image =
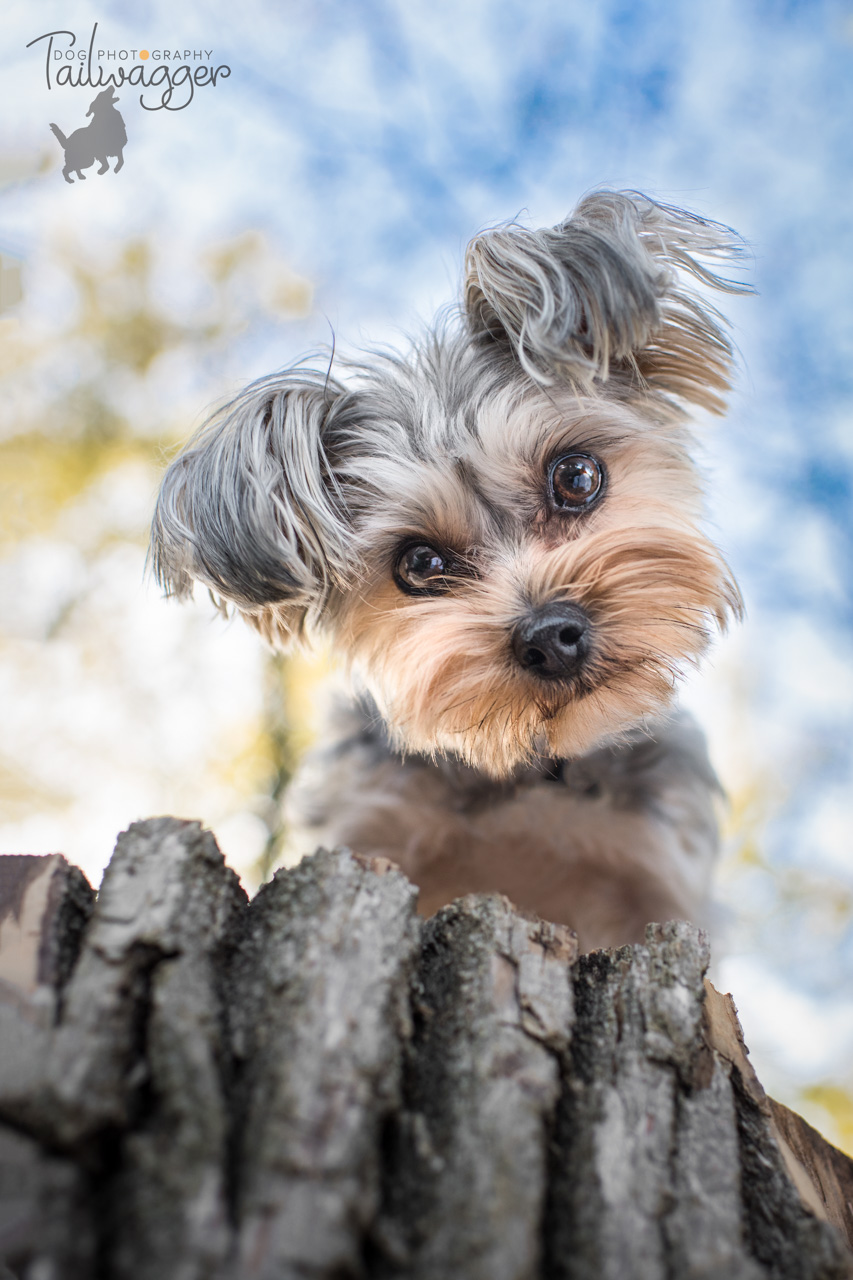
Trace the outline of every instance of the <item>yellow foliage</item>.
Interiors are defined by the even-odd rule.
[[[60,794],[41,785],[29,774],[17,766],[14,761],[7,758],[0,758],[0,813],[5,821],[15,822],[24,819],[34,812],[43,813],[60,810],[68,806],[72,797],[66,794]]]
[[[801,1097],[804,1102],[814,1104],[828,1114],[831,1119],[834,1132],[831,1138],[838,1147],[853,1158],[853,1097],[847,1089],[836,1083],[825,1082],[806,1087],[801,1091]]]
[[[303,316],[309,313],[313,298],[313,289],[309,281],[295,273],[273,254],[265,236],[258,231],[250,231],[210,250],[205,259],[211,279],[222,289],[231,294],[233,282],[253,287],[259,300],[270,313],[294,316]]]
[[[231,739],[227,744],[227,751],[211,762],[211,768],[214,775],[222,784],[240,794],[251,797],[263,789],[267,780],[274,771],[277,763],[276,745],[265,724],[253,724],[246,725],[240,740]]]
[[[88,436],[81,439],[57,437],[31,432],[0,443],[0,545],[29,535],[49,533],[62,509],[79,496],[98,478],[129,459],[144,458],[151,461],[156,452],[151,442],[130,437],[123,438]]]
[[[327,684],[334,667],[329,650],[324,650],[311,653],[299,649],[287,658],[283,666],[283,691],[291,723],[291,737],[295,754],[300,755],[313,744],[318,728],[318,714],[321,708],[322,690]]]

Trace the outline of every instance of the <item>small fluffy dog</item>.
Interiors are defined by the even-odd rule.
[[[464,892],[499,890],[522,908],[575,927],[584,948],[641,940],[647,921],[704,917],[717,842],[714,802],[718,787],[698,728],[672,707],[678,676],[740,609],[739,592],[720,553],[703,532],[700,480],[692,458],[687,406],[722,412],[733,355],[722,317],[690,283],[736,293],[747,289],[712,270],[744,252],[730,229],[633,193],[597,192],[583,199],[571,217],[551,230],[506,225],[478,236],[468,247],[462,310],[403,355],[381,354],[350,368],[345,382],[300,368],[259,380],[213,417],[165,475],[154,522],[152,552],[156,576],[168,591],[184,598],[198,579],[275,644],[327,636],[355,673],[357,694],[296,778],[290,799],[308,847],[341,845],[394,860],[419,885],[425,914]]]

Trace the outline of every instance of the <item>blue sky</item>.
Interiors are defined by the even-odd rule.
[[[3,22],[0,145],[26,175],[39,156],[57,151],[46,124],[81,125],[90,93],[44,87],[42,55],[24,46],[43,31],[71,27],[85,43],[95,20],[105,47],[210,48],[232,74],[180,112],[143,112],[129,89],[120,95],[129,141],[123,173],[66,187],[55,170],[11,185],[0,195],[0,251],[37,261],[45,237],[61,228],[95,244],[135,233],[156,234],[168,266],[163,295],[181,299],[181,261],[197,246],[256,227],[317,290],[311,315],[247,336],[231,367],[242,378],[266,372],[327,341],[332,327],[342,348],[391,340],[454,296],[465,242],[482,226],[518,215],[537,225],[559,221],[585,191],[600,185],[638,189],[733,225],[747,239],[758,296],[726,302],[743,365],[731,416],[703,432],[714,526],[745,590],[749,623],[692,697],[708,714],[716,760],[728,785],[749,765],[774,788],[761,838],[774,865],[814,867],[845,885],[853,884],[853,593],[851,587],[853,420],[853,5],[820,0],[810,3],[542,0],[377,0],[193,5],[43,2],[7,4]],[[826,955],[799,916],[786,934],[762,932],[758,911],[751,944],[780,972],[837,1002],[853,974],[853,939],[847,932]]]

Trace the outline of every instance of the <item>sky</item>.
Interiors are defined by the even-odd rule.
[[[208,247],[253,230],[311,291],[311,304],[282,320],[255,320],[234,332],[226,356],[187,358],[115,392],[141,433],[168,412],[192,429],[208,402],[335,339],[339,351],[399,340],[456,294],[464,245],[478,229],[515,216],[536,227],[559,221],[585,192],[600,186],[639,190],[726,223],[744,235],[757,295],[725,301],[739,355],[737,388],[727,420],[699,424],[713,529],[742,586],[748,619],[684,695],[707,725],[716,766],[760,852],[753,865],[735,860],[719,888],[731,935],[719,980],[732,988],[771,1084],[843,1077],[853,1044],[853,929],[844,912],[830,929],[824,899],[853,892],[853,593],[851,587],[853,436],[853,5],[833,2],[542,0],[371,0],[275,4],[57,3],[6,3],[0,43],[0,256],[24,269],[23,322],[46,334],[70,306],[50,249],[67,236],[96,258],[130,236],[150,237],[157,247],[156,291],[163,310],[192,317],[204,290],[190,266]],[[76,682],[91,702],[84,739],[61,660],[42,645],[46,616],[75,573],[73,516],[48,541],[29,538],[4,558],[9,633],[27,639],[28,693],[20,693],[20,666],[0,660],[0,682],[19,753],[48,756],[37,697],[49,702],[54,778],[81,772],[65,821],[32,814],[0,828],[11,839],[66,841],[71,852],[90,847],[94,875],[110,829],[175,796],[172,779],[134,789],[133,774],[173,773],[206,735],[196,710],[177,720],[169,709],[186,682],[179,655],[191,641],[210,680],[196,695],[227,739],[242,710],[256,706],[262,665],[253,641],[198,614],[181,625],[146,596],[119,549],[98,560],[102,594],[88,596],[93,617],[103,602],[122,623],[124,667]],[[84,123],[92,90],[46,83],[44,33],[66,29],[84,49],[96,24],[95,50],[150,50],[149,69],[186,50],[227,71],[180,109],[146,110],[128,85],[118,92],[129,140],[122,172],[64,184],[51,121],[67,134]],[[103,744],[123,730],[117,707],[130,719],[145,706],[147,738],[119,777]],[[251,849],[252,817],[217,812],[214,786],[199,778],[189,794]],[[129,676],[158,644],[163,679],[128,696]],[[126,473],[126,504],[143,524],[151,480]],[[106,780],[101,791],[86,790],[89,752]],[[0,431],[10,439],[19,427],[14,396]],[[71,384],[78,371],[71,359],[48,377]],[[177,722],[186,741],[160,764]],[[98,490],[81,505],[102,513],[110,497]]]

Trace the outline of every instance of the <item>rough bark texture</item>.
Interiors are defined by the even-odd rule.
[[[650,926],[645,945],[578,957],[574,937],[562,927],[524,918],[503,898],[461,899],[424,924],[415,914],[415,890],[390,863],[321,852],[270,881],[250,904],[208,833],[195,824],[164,818],[134,825],[121,837],[98,897],[63,857],[0,857],[0,1280],[217,1280],[375,1277],[379,1280],[658,1280],[826,1280],[853,1276],[853,1165],[795,1115],[766,1097],[748,1062],[732,1002],[703,981],[708,958],[703,936],[686,923]]]

